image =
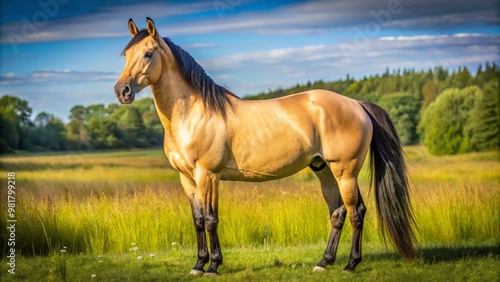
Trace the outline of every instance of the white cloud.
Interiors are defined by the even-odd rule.
[[[17,86],[17,87],[39,85],[71,84],[78,83],[82,83],[117,80],[120,74],[116,73],[110,72],[86,71],[74,71],[66,69],[64,70],[45,70],[35,71],[25,74],[17,74],[9,73],[3,76],[0,76],[0,86],[6,87]]]
[[[500,8],[496,0],[480,0],[472,2],[468,0],[448,0],[436,1],[432,0],[404,1],[371,0],[347,1],[315,0],[317,1],[305,1],[282,6],[273,10],[244,12],[233,15],[228,15],[218,21],[211,19],[185,23],[173,26],[169,29],[172,34],[199,34],[229,32],[245,32],[275,35],[290,34],[310,34],[327,31],[332,32],[349,30],[355,27],[364,28],[369,22],[377,22],[382,28],[403,29],[427,29],[441,31],[461,25],[500,25],[498,14]],[[396,11],[389,12],[388,6],[390,2],[398,3]]]
[[[500,9],[496,0],[448,0],[438,1],[430,0],[408,1],[399,1],[400,12],[389,13],[387,6],[390,1],[384,0],[375,1],[371,0],[349,1],[316,0],[300,2],[285,5],[272,9],[247,11],[243,8],[233,7],[238,13],[217,16],[218,12],[212,1],[203,1],[191,3],[175,4],[163,2],[153,2],[129,5],[96,7],[94,13],[62,19],[49,19],[45,26],[36,27],[36,33],[22,34],[24,22],[4,23],[1,28],[1,43],[8,43],[13,39],[8,33],[17,34],[29,42],[68,40],[87,38],[115,37],[128,35],[126,20],[131,17],[137,22],[139,28],[143,27],[146,15],[157,20],[157,26],[163,36],[194,34],[237,33],[245,32],[275,35],[286,34],[309,34],[326,31],[330,32],[350,30],[354,27],[363,28],[370,22],[377,21],[382,28],[403,29],[426,29],[442,31],[458,25],[500,25],[498,14]],[[168,19],[174,16],[194,14],[202,12],[212,16],[194,20],[180,17],[177,21],[164,23],[163,19]],[[385,15],[377,18],[373,14]]]
[[[366,45],[360,46],[352,53],[344,54],[340,43],[327,45],[307,45],[295,48],[285,48],[234,54],[200,61],[201,65],[205,67],[209,73],[213,72],[220,76],[231,76],[229,81],[224,81],[237,93],[256,93],[269,88],[286,87],[297,83],[320,79],[331,80],[343,77],[348,73],[356,77],[360,77],[370,73],[374,74],[383,72],[387,66],[391,69],[402,68],[414,68],[418,70],[440,65],[451,69],[464,65],[475,66],[480,63],[495,61],[500,61],[500,38],[496,35],[487,35],[461,33],[450,35],[425,35],[386,37],[371,40]],[[254,81],[250,84],[247,77],[252,77]],[[265,83],[259,78],[267,78]],[[243,78],[238,78],[238,74],[242,74]]]
[[[97,13],[75,16],[70,18],[54,19],[49,19],[46,24],[41,24],[35,25],[30,21],[31,27],[26,29],[27,22],[3,23],[1,27],[1,32],[2,36],[0,42],[4,43],[40,42],[51,41],[72,40],[86,38],[98,38],[113,37],[129,35],[127,24],[128,18],[133,18],[140,29],[145,27],[146,17],[161,19],[173,16],[189,14],[199,12],[211,7],[210,3],[191,3],[175,5],[171,5],[161,2],[152,2],[150,3],[144,3],[120,6],[105,6],[96,8]],[[64,9],[64,5],[59,8]],[[27,16],[28,20],[31,18]]]
[[[404,36],[392,36],[380,37],[379,40],[384,41],[418,41],[425,40],[430,41],[428,40],[446,39],[450,39],[451,37],[458,38],[473,38],[475,37],[479,39],[484,38],[486,39],[490,37],[490,36],[477,33],[456,33],[458,34],[454,34],[448,35],[450,34],[440,35],[426,35]]]
[[[436,49],[443,48],[459,50],[466,50],[474,52],[480,49],[493,51],[499,49],[500,37],[493,35],[469,34],[461,33],[452,35],[426,35],[383,37],[371,40],[365,45],[353,46],[353,50],[359,51],[351,54],[361,60],[367,57],[382,56],[388,56],[392,54],[403,54],[406,52],[418,52],[423,58],[427,55],[425,50],[419,48]],[[243,67],[248,64],[272,65],[270,64],[287,65],[290,63],[302,62],[312,62],[323,61],[329,59],[338,60],[345,59],[345,56],[350,54],[343,54],[340,47],[343,43],[341,42],[337,44],[327,45],[308,45],[296,48],[285,48],[262,51],[234,54],[212,59],[204,60],[203,63],[208,69],[216,70],[238,68]],[[499,57],[492,53],[486,52],[486,60],[494,60]],[[467,52],[462,55],[466,56]],[[296,67],[303,67],[299,65]]]
[[[217,46],[216,44],[210,43],[196,43],[192,44],[189,44],[182,47],[185,49],[191,49],[208,48],[213,48]]]

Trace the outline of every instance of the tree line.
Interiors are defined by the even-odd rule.
[[[68,122],[64,124],[63,120],[47,112],[40,112],[32,121],[30,118],[32,111],[27,101],[13,96],[6,95],[0,98],[0,152],[7,153],[17,150],[36,151],[86,151],[98,149],[144,148],[163,145],[163,129],[155,109],[152,98],[143,98],[130,105],[119,105],[114,103],[107,106],[100,104],[86,106],[78,105],[71,108]]]
[[[464,66],[455,71],[451,72],[440,66],[423,71],[416,71],[412,69],[395,70],[391,72],[387,69],[383,74],[366,77],[356,80],[347,75],[345,79],[329,82],[319,81],[295,86],[287,89],[270,90],[247,98],[252,99],[263,99],[274,98],[311,89],[327,89],[355,99],[369,101],[376,103],[383,107],[389,114],[394,123],[403,144],[408,145],[422,143],[427,147],[430,153],[436,155],[455,154],[500,148],[500,72],[497,63],[479,64],[474,75]]]
[[[474,75],[464,66],[455,71],[450,72],[441,66],[419,72],[412,69],[394,70],[356,80],[348,75],[343,79],[327,82],[321,80],[298,85],[285,89],[280,88],[245,97],[245,99],[269,99],[313,89],[327,89],[355,99],[375,102],[387,110],[394,122],[402,142],[406,145],[421,143],[425,145],[432,154],[453,154],[492,149],[500,147],[500,70],[494,62],[479,65]],[[64,151],[104,149],[139,148],[161,146],[163,141],[163,129],[151,98],[140,99],[130,105],[100,104],[86,106],[78,105],[71,108],[67,123],[47,112],[41,112],[32,119],[32,111],[27,101],[13,96],[5,95],[0,98],[0,153],[10,153],[16,150],[37,151]]]

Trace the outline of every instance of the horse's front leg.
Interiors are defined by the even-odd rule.
[[[212,173],[207,170],[197,168],[195,175],[195,179],[200,196],[204,216],[205,226],[210,238],[210,260],[211,262],[209,267],[205,273],[205,276],[218,276],[217,268],[222,264],[223,258],[220,245],[217,231],[218,223],[218,192],[220,175]]]
[[[201,201],[197,192],[195,182],[184,175],[180,174],[181,183],[189,199],[192,211],[192,214],[197,237],[198,254],[198,258],[196,264],[192,269],[190,275],[201,276],[205,274],[204,268],[205,264],[209,261],[209,255],[206,237],[204,216]]]

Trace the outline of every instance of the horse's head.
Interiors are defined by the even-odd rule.
[[[160,46],[163,40],[159,36],[154,23],[150,18],[147,18],[147,28],[139,31],[132,19],[129,20],[128,27],[130,32],[133,37],[124,49],[122,53],[126,59],[126,64],[124,69],[114,88],[117,97],[120,103],[125,104],[129,104],[133,102],[135,98],[135,94],[139,92],[146,87],[157,82],[161,75],[162,71],[162,58],[165,55]]]

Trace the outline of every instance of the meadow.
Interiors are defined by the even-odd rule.
[[[330,228],[327,210],[315,175],[308,170],[283,180],[261,183],[222,182],[219,233],[226,262],[220,267],[222,281],[247,280],[304,280],[323,281],[328,278],[342,280],[439,280],[443,281],[466,280],[498,280],[500,259],[500,152],[494,151],[454,156],[432,157],[423,146],[405,147],[412,190],[412,201],[418,226],[419,256],[415,263],[405,263],[390,245],[386,246],[380,237],[366,170],[361,174],[361,188],[368,210],[363,236],[364,260],[353,274],[341,273],[349,253],[351,232],[349,224],[345,225],[339,249],[337,263],[326,273],[312,273],[313,266],[322,257]],[[16,232],[17,264],[16,275],[7,274],[6,254],[2,254],[1,276],[9,280],[44,281],[80,281],[92,279],[107,281],[191,280],[188,273],[196,258],[195,236],[189,204],[180,186],[177,174],[170,167],[161,149],[71,154],[4,156],[0,158],[0,173],[7,183],[7,172],[16,172]],[[7,191],[2,188],[1,199],[2,215],[6,209]],[[7,226],[7,216],[1,216],[1,226]]]

